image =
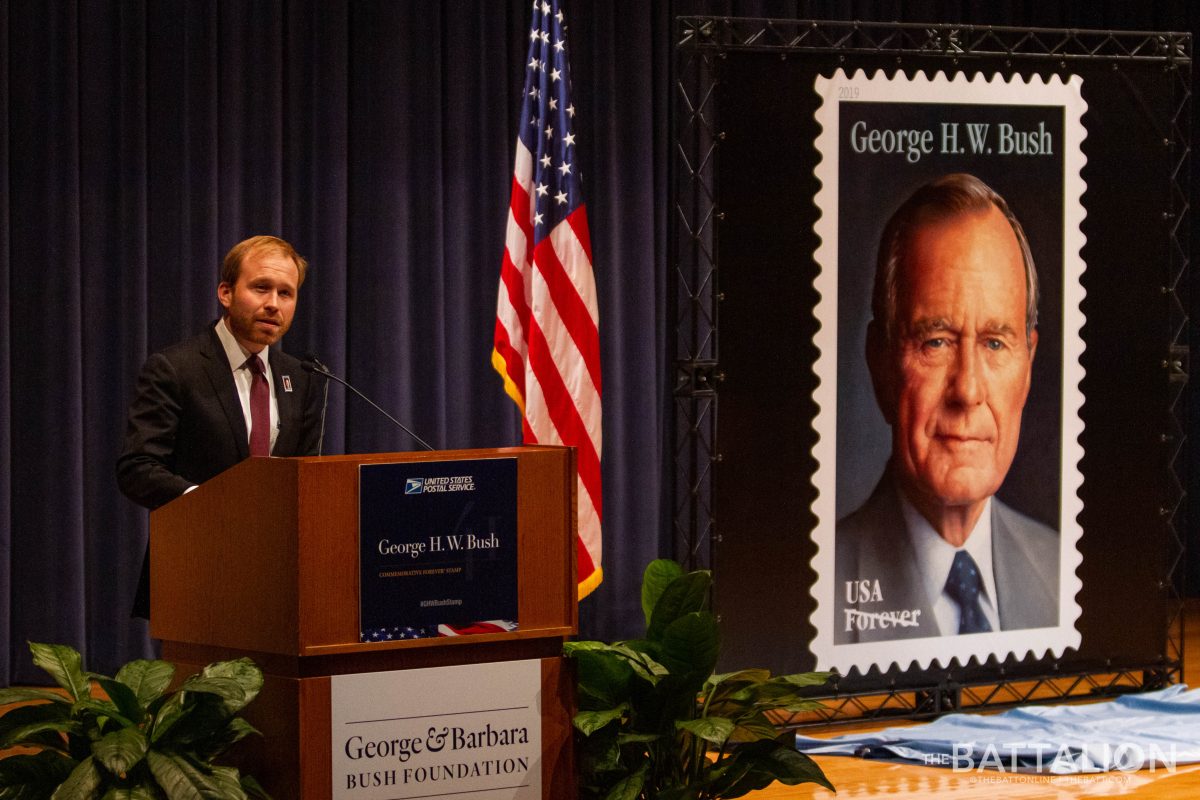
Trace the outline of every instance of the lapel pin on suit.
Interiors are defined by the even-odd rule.
[[[281,378],[283,389],[284,391],[289,393],[293,391],[290,375],[282,375]]]

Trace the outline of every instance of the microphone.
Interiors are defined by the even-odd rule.
[[[305,371],[316,374],[335,381],[344,386],[374,408],[428,451],[434,451],[433,447],[345,380],[331,372],[314,354],[308,353],[302,363],[302,367]],[[322,415],[322,437],[324,429],[324,409]],[[326,385],[326,394],[328,389],[328,379]]]
[[[325,430],[329,388],[329,380],[323,381],[323,395],[320,422],[318,449],[318,457],[323,454],[323,442]],[[327,370],[314,354],[308,353],[302,363],[302,368],[307,368],[307,361],[311,363]]]

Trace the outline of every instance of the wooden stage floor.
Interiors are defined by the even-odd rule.
[[[791,787],[778,784],[745,796],[750,800],[855,800],[861,798],[904,798],[908,800],[991,800],[1015,798],[1019,800],[1082,800],[1086,798],[1128,797],[1161,800],[1193,800],[1200,797],[1200,764],[1178,766],[1173,772],[1164,769],[1067,776],[1007,774],[996,771],[955,773],[950,768],[902,765],[838,756],[816,756],[816,760],[837,790],[837,795],[814,785]],[[1184,640],[1184,682],[1191,687],[1200,686],[1200,603],[1192,599],[1186,610]],[[888,722],[855,726],[840,725],[835,728],[805,730],[805,734],[818,736],[877,730],[903,723]]]

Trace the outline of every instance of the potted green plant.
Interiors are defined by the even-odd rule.
[[[749,669],[714,675],[719,649],[718,621],[707,607],[712,574],[707,571],[685,572],[675,561],[655,560],[645,570],[641,599],[647,627],[643,638],[612,643],[585,641],[567,643],[564,651],[577,662],[576,756],[580,798],[612,800],[712,800],[739,797],[777,781],[789,785],[812,781],[833,790],[820,768],[807,756],[795,750],[792,736],[775,725],[767,714],[773,711],[798,712],[820,706],[805,695],[828,680],[830,672],[773,676],[765,669]]]
[[[49,673],[66,695],[43,689],[15,688],[0,690],[0,706],[23,702],[0,716],[0,749],[18,747],[35,749],[0,759],[0,799],[107,800],[180,800],[268,798],[256,781],[234,768],[213,763],[229,746],[257,730],[236,714],[259,693],[263,682],[262,672],[249,658],[215,663],[185,680],[175,692],[166,692],[174,677],[174,665],[159,660],[134,660],[111,677],[83,671],[80,654],[69,646],[29,643],[35,665]],[[106,693],[108,700],[93,695],[93,683]]]

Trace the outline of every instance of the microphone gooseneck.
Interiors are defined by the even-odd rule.
[[[434,451],[433,447],[373,401],[348,382],[335,374],[311,353],[306,355],[302,363],[302,367],[305,371],[323,376],[341,384],[375,409],[424,448],[429,451]],[[322,414],[322,438],[324,429],[324,408]],[[326,386],[326,397],[327,399],[328,380]]]
[[[329,382],[327,379],[323,384],[323,393],[319,432],[318,449],[318,456],[323,455],[323,442],[325,431],[328,400]],[[313,372],[309,367],[309,363],[325,368],[323,364],[312,352],[306,354],[302,362],[302,366],[306,371]]]

